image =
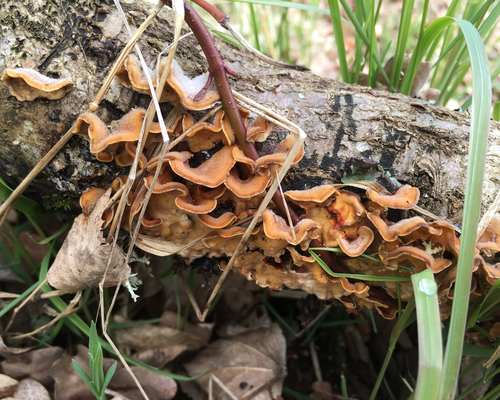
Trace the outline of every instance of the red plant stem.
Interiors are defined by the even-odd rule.
[[[185,14],[185,20],[198,41],[206,57],[209,66],[208,70],[215,80],[222,104],[224,110],[235,133],[236,139],[246,156],[255,161],[260,157],[253,143],[246,142],[246,128],[242,119],[235,99],[232,92],[226,73],[226,67],[211,35],[199,15],[188,2],[184,0]],[[333,252],[326,251],[318,251],[324,261],[334,272],[341,273],[351,273],[348,268],[338,262]],[[387,294],[382,288],[370,287],[369,296],[379,299],[387,303],[396,304],[394,299]],[[224,19],[226,16],[214,7],[202,0],[195,0],[195,2],[208,11],[219,21]],[[286,202],[279,190],[273,195],[273,200],[284,216],[286,214]],[[292,208],[288,207],[294,226],[300,222],[300,218]],[[316,239],[311,242],[314,247],[326,247]],[[163,3],[171,7],[171,0],[162,0]]]
[[[220,11],[220,10],[211,4],[204,0],[192,0],[193,2],[202,8],[215,18],[220,25],[226,29],[228,29],[226,24],[229,22],[229,16]]]

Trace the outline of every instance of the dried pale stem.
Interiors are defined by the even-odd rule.
[[[142,220],[146,211],[146,208],[153,191],[155,183],[159,176],[164,160],[165,155],[168,147],[168,143],[163,143],[160,153],[158,162],[153,180],[150,187],[147,192],[141,211],[139,215],[137,223],[130,241],[129,248],[125,262],[127,262],[133,249],[134,244],[140,229]],[[185,110],[183,106],[179,103],[171,112],[167,118],[167,123],[169,126],[173,126],[173,124],[178,115],[179,115]]]
[[[211,376],[213,379],[221,388],[232,400],[238,400],[238,399],[224,383],[218,378],[213,373]]]
[[[110,208],[120,197],[125,189],[126,186],[121,186],[113,196],[108,202],[106,205],[104,210],[106,210]]]
[[[20,296],[18,295],[20,294],[6,292],[0,291],[0,298],[5,299],[14,299]]]
[[[24,299],[22,303],[14,309],[13,314],[7,326],[4,330],[3,334],[7,333],[9,330],[17,314],[27,303],[33,299],[36,294],[41,288],[43,285],[47,283],[47,278],[41,282],[26,299]]]
[[[113,349],[115,353],[116,354],[123,365],[132,378],[134,382],[139,389],[144,398],[144,399],[149,400],[149,398],[144,390],[142,386],[133,372],[130,368],[126,361],[123,357],[121,353],[107,333],[106,331],[103,331],[103,335],[104,335],[106,340],[110,345]]]
[[[67,294],[75,293],[75,291],[73,290],[53,290],[53,291],[45,293],[42,293],[40,296],[41,299],[45,299],[54,297],[58,297]]]
[[[288,220],[292,236],[293,239],[296,244],[297,241],[294,226],[290,212],[289,208],[286,202],[284,202],[284,206]],[[284,196],[283,193],[283,191],[277,175],[277,170],[276,173],[276,178],[278,181],[278,185],[279,191],[282,197]]]
[[[188,296],[189,299],[192,305],[199,320],[203,319],[202,318],[201,310],[200,309],[189,286],[181,275],[179,275],[179,276]]]
[[[208,113],[203,117],[194,125],[190,128],[184,132],[182,134],[169,144],[167,151],[168,151],[174,147],[182,141],[192,132],[196,129],[204,122],[207,120],[218,111],[223,107],[221,106],[217,106]]]
[[[313,365],[314,371],[316,377],[316,381],[322,381],[322,374],[321,369],[315,344],[314,339],[311,339],[309,343],[309,348]]]
[[[68,316],[79,310],[83,304],[81,300],[82,291],[81,290],[76,293],[75,297],[71,301],[66,308],[47,324],[31,332],[11,337],[11,339],[21,339],[27,337],[32,336],[52,326],[57,322],[63,318]]]
[[[105,93],[112,81],[117,72],[132,49],[135,45],[139,38],[163,7],[164,4],[158,3],[152,13],[148,17],[141,25],[138,29],[135,34],[131,35],[132,37],[120,54],[117,59],[109,73],[107,78],[104,83],[97,95],[95,99],[90,105],[91,111],[95,112],[97,109]]]

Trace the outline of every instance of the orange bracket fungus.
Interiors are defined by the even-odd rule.
[[[46,98],[50,100],[59,100],[68,92],[73,88],[74,83],[66,79],[56,79],[50,78],[32,69],[23,68],[5,69],[1,79],[9,89],[11,94],[16,97],[18,101],[32,101],[38,98]]]
[[[176,61],[172,63],[160,100],[182,108],[168,132],[175,140],[172,145],[160,144],[158,124],[153,123],[148,132],[142,132],[146,112],[141,109],[132,110],[118,121],[103,121],[95,114],[87,113],[78,118],[75,130],[89,141],[91,151],[99,160],[127,166],[134,162],[141,133],[147,135],[139,156],[139,170],[127,194],[121,228],[130,232],[139,229],[135,246],[146,252],[161,256],[178,254],[189,263],[200,257],[212,258],[224,271],[223,278],[231,268],[263,287],[279,290],[285,287],[302,290],[324,300],[335,299],[345,305],[349,312],[357,312],[363,306],[376,309],[384,318],[393,318],[398,310],[397,292],[403,302],[411,298],[411,286],[391,280],[362,280],[353,278],[352,274],[394,277],[394,270],[402,280],[419,271],[430,268],[438,277],[440,300],[443,305],[451,298],[460,241],[453,226],[440,220],[425,219],[411,214],[417,208],[420,192],[415,186],[403,185],[392,193],[376,182],[363,181],[282,192],[277,186],[290,166],[299,162],[303,155],[305,134],[298,126],[231,90],[225,73],[232,73],[224,64],[201,20],[190,4],[186,2],[186,21],[192,28],[207,58],[208,72],[191,80]],[[99,258],[110,250],[103,243],[100,231],[114,216],[113,208],[104,210],[110,192],[90,191],[82,196],[83,215],[77,219],[77,228],[98,236],[93,243],[99,250],[92,256]],[[500,277],[498,264],[493,262],[492,255],[500,249],[496,226],[491,223],[478,242],[475,263],[475,283],[491,285]],[[149,93],[149,86],[138,59],[129,55],[116,77],[121,84],[140,93]],[[113,283],[122,282],[130,271],[118,250],[108,274]],[[56,281],[59,267],[65,261],[64,251],[50,272],[49,283],[66,288],[67,281]],[[267,142],[274,130],[287,133],[271,152],[269,142],[260,148],[255,142]],[[72,244],[82,259],[92,254],[81,242]],[[223,108],[215,109],[199,122],[200,111],[208,110],[220,101]],[[112,188],[116,191],[126,185],[126,179],[118,178]],[[166,63],[161,62],[159,71],[150,72],[159,77]],[[326,250],[325,246],[332,247],[336,254]],[[103,278],[96,271],[96,281]],[[408,218],[394,217],[409,214]]]

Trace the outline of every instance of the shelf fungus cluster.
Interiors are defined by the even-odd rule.
[[[387,302],[369,294],[371,289],[385,290],[391,298],[396,298],[398,290],[403,301],[408,301],[412,291],[410,281],[369,281],[331,276],[308,251],[317,242],[337,251],[337,262],[352,274],[407,277],[415,272],[430,268],[436,275],[444,319],[448,316],[453,291],[460,240],[453,225],[439,220],[427,221],[417,216],[390,222],[388,215],[405,215],[409,213],[390,210],[411,210],[419,200],[419,189],[404,185],[392,194],[377,183],[362,181],[348,185],[356,188],[354,193],[345,185],[325,185],[305,190],[284,192],[284,197],[289,207],[301,218],[293,227],[272,201],[262,213],[260,219],[235,261],[232,268],[263,287],[301,289],[322,299],[337,299],[353,312],[362,306],[375,307],[385,318],[394,318],[398,302]],[[255,213],[286,157],[295,137],[291,135],[284,138],[270,154],[260,156],[255,160],[245,155],[222,108],[211,119],[199,124],[188,110],[208,110],[219,98],[214,88],[203,89],[207,78],[188,79],[178,65],[174,64],[161,99],[176,104],[180,102],[187,111],[177,117],[168,132],[173,140],[188,132],[165,156],[159,171],[158,142],[162,141],[158,123],[152,125],[139,160],[140,172],[128,200],[121,228],[131,231],[140,223],[136,245],[147,252],[162,256],[177,253],[189,261],[204,256],[216,259],[232,257],[245,231],[248,222]],[[84,114],[78,118],[77,132],[89,140],[91,150],[99,160],[107,162],[114,160],[121,166],[132,165],[145,114],[143,109],[135,109],[116,122],[104,122],[95,114]],[[494,263],[494,253],[500,250],[500,218],[495,218],[477,242],[472,292],[478,292],[480,286],[493,284],[500,276],[500,263]],[[117,76],[120,83],[140,92],[148,92],[145,79],[134,57],[130,56]],[[241,114],[247,126],[247,142],[265,141],[274,125],[261,116],[254,116],[242,109]],[[115,180],[114,190],[118,190],[126,181],[126,176]],[[113,218],[113,211],[109,209],[103,217],[108,225]],[[152,196],[145,205],[146,193],[152,186]],[[82,199],[82,204],[93,204],[96,199]],[[138,220],[142,207],[146,207],[142,221]],[[302,151],[293,162],[300,162]],[[225,261],[219,261],[220,268],[225,268]],[[153,177],[158,171],[159,176],[155,183]],[[97,198],[104,192],[95,191]]]

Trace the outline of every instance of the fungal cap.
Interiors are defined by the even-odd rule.
[[[398,264],[406,260],[410,261],[416,268],[419,272],[427,268],[431,269],[435,273],[440,272],[451,265],[453,261],[443,258],[435,258],[424,250],[422,249],[410,246],[403,246],[394,250],[387,254],[381,253],[380,257],[387,268],[395,270],[398,268]]]
[[[215,188],[224,182],[235,162],[232,154],[234,146],[225,146],[209,159],[199,166],[195,168],[191,168],[187,161],[192,157],[192,153],[188,152],[170,152],[165,155],[165,160],[169,160],[173,171],[178,175],[194,183],[212,188]]]
[[[282,239],[293,245],[296,245],[303,241],[307,236],[308,232],[313,229],[318,227],[318,224],[314,221],[310,219],[302,219],[298,224],[293,227],[296,240],[294,240],[290,227],[283,218],[275,214],[272,210],[267,209],[262,212],[264,231],[267,237],[273,239]]]
[[[375,202],[384,207],[392,208],[397,209],[409,209],[415,206],[418,202],[420,193],[418,188],[413,187],[408,185],[403,185],[395,193],[389,194],[386,190],[385,193],[370,188],[367,192],[369,199]]]
[[[364,253],[374,240],[374,234],[372,230],[368,227],[364,226],[360,226],[357,231],[357,236],[353,240],[349,240],[344,237],[338,239],[338,243],[343,252],[347,255],[351,257],[357,257]]]
[[[208,214],[198,214],[197,216],[200,221],[205,225],[211,228],[218,229],[225,228],[235,222],[238,218],[233,212],[227,212],[218,217],[213,217]]]
[[[328,200],[336,191],[335,187],[331,185],[321,185],[305,190],[293,190],[285,192],[284,195],[291,200],[299,204],[306,202],[311,202],[321,204]]]
[[[184,211],[195,214],[204,214],[208,213],[212,211],[216,208],[217,204],[217,200],[213,199],[205,199],[200,196],[196,195],[193,196],[189,195],[184,195],[186,196],[181,196],[175,199],[175,203],[178,208]]]
[[[375,226],[385,241],[395,241],[400,236],[405,236],[419,229],[426,229],[431,235],[440,235],[443,231],[430,225],[421,217],[415,217],[403,220],[400,221],[394,224],[389,224],[380,217],[380,212],[379,210],[366,214],[370,220]]]
[[[99,188],[89,188],[84,192],[83,192],[80,198],[80,205],[84,214],[86,215],[90,215],[94,209],[97,202],[106,192],[106,190]]]
[[[37,98],[46,98],[50,100],[56,100],[60,99],[73,88],[74,83],[66,79],[56,79],[50,78],[32,69],[22,68],[4,70],[1,79],[9,89],[10,93],[20,101],[31,101]]]

